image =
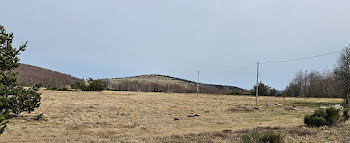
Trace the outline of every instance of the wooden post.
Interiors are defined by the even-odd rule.
[[[199,71],[198,69],[198,73],[197,84],[197,97],[199,93]]]
[[[258,101],[259,89],[258,90],[259,86],[259,62],[257,62],[257,77],[256,90],[256,105],[258,105]]]

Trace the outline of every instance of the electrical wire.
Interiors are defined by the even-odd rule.
[[[343,50],[340,50],[336,51],[323,54],[313,56],[301,58],[287,60],[277,61],[263,62],[258,64],[272,64],[279,63],[292,62],[305,60],[310,59],[321,57],[329,55],[338,53],[342,51]]]

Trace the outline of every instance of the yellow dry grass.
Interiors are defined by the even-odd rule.
[[[105,91],[101,92],[72,92],[42,91],[42,102],[41,107],[31,114],[22,114],[15,118],[11,119],[6,130],[0,138],[0,142],[112,142],[161,142],[174,135],[181,136],[190,134],[194,134],[216,132],[224,130],[228,130],[237,131],[243,129],[252,129],[258,127],[278,127],[293,128],[303,125],[303,116],[314,111],[315,107],[299,106],[295,108],[291,107],[295,101],[314,102],[341,102],[341,99],[311,99],[289,98],[263,97],[259,97],[259,106],[255,106],[255,97],[239,96],[209,95],[179,94],[128,92]],[[44,113],[44,120],[38,121],[31,119],[36,115],[40,113]],[[285,137],[292,141],[298,141],[298,137]],[[322,140],[314,136],[310,141]],[[198,113],[199,117],[187,117]],[[322,134],[323,139],[328,136]],[[333,137],[337,135],[329,135]],[[180,120],[173,120],[177,118]]]

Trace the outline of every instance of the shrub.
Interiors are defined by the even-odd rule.
[[[277,134],[270,131],[270,132],[265,133],[261,138],[261,141],[264,143],[279,143],[283,142],[282,137],[280,134]]]
[[[100,80],[95,80],[91,78],[88,81],[88,85],[86,85],[86,84],[82,82],[78,82],[74,84],[71,85],[71,88],[75,89],[79,89],[83,91],[102,91],[106,89],[107,87],[107,85],[103,82]]]
[[[333,107],[329,107],[331,108],[326,109],[327,116],[325,116],[326,121],[328,126],[333,126],[337,124],[339,122],[340,118],[340,114],[338,110]]]
[[[40,114],[35,116],[34,119],[35,120],[39,121],[40,120],[44,118],[44,117],[43,113]]]
[[[318,127],[326,125],[327,123],[324,117],[313,116],[311,115],[306,115],[304,118],[304,123],[307,125],[312,126],[316,126]]]
[[[49,90],[60,91],[69,91],[69,89],[64,87],[64,88],[50,87],[49,87],[45,90]]]
[[[242,95],[242,93],[237,91],[232,91],[230,92],[229,92],[225,95]]]
[[[342,120],[345,121],[349,120],[350,116],[349,117],[348,109],[347,109],[343,111],[343,116]]]
[[[57,88],[55,87],[50,87],[46,88],[46,90],[57,90]]]
[[[304,123],[309,126],[314,126],[318,127],[327,125],[328,126],[333,126],[338,124],[341,119],[344,120],[346,119],[348,115],[347,114],[343,114],[343,115],[341,118],[339,111],[333,107],[331,107],[327,109],[319,109],[314,112],[314,114],[310,115],[306,115],[304,118]],[[345,110],[344,112],[346,112]]]
[[[0,133],[1,135],[4,131],[4,129],[5,129],[8,122],[4,116],[2,115],[0,115]]]
[[[77,82],[71,85],[72,90],[73,89],[78,89],[82,90],[86,88],[86,86],[84,82]]]
[[[242,142],[245,143],[283,143],[283,139],[281,135],[282,134],[271,132],[273,131],[270,131],[266,132],[254,132],[248,133],[242,136]]]
[[[251,91],[232,91],[227,93],[225,94],[227,95],[253,95]]]
[[[260,136],[261,135],[257,132],[251,132],[253,133],[248,133],[243,135],[242,138],[242,142],[245,143],[255,143],[259,142]]]

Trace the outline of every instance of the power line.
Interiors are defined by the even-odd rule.
[[[341,51],[342,50],[338,50],[338,51],[331,52],[323,54],[307,57],[294,59],[280,61],[276,61],[264,62],[260,63],[258,60],[257,65],[257,73],[256,94],[256,105],[258,105],[258,100],[259,92],[258,87],[259,89],[259,65],[266,64],[282,63],[289,62],[301,61],[303,60],[315,58],[329,55],[337,53]]]
[[[313,56],[301,58],[287,60],[277,61],[263,62],[258,64],[272,64],[279,63],[292,62],[305,60],[309,59],[316,58],[329,55],[341,52],[341,50],[339,50],[337,51],[331,52],[323,54]]]

